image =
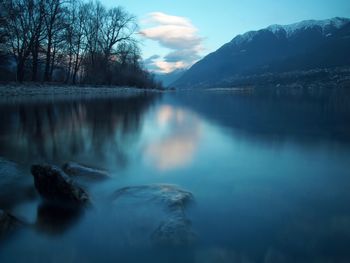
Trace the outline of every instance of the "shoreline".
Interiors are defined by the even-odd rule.
[[[164,92],[163,90],[151,89],[142,89],[133,87],[119,86],[94,86],[90,85],[82,86],[47,84],[41,84],[25,83],[21,84],[15,83],[0,83],[0,104],[8,103],[27,102],[50,101],[63,100],[86,99],[103,98],[124,97],[135,96],[147,93],[159,93]]]

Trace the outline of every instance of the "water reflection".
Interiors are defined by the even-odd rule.
[[[0,156],[25,164],[45,160],[61,164],[68,160],[112,170],[112,178],[98,184],[91,182],[84,184],[93,199],[95,208],[82,213],[40,203],[37,198],[24,210],[15,205],[25,198],[7,199],[12,193],[24,193],[16,182],[24,182],[24,176],[20,176],[13,163],[0,159],[0,172],[10,177],[0,176],[0,207],[24,214],[31,210],[35,229],[32,234],[25,233],[13,242],[9,242],[0,254],[0,260],[38,262],[37,256],[29,253],[40,247],[41,262],[68,261],[112,262],[117,259],[124,262],[349,262],[350,222],[349,164],[350,160],[350,92],[329,90],[318,92],[299,90],[287,93],[276,90],[272,92],[261,92],[245,94],[203,92],[168,94],[157,101],[154,97],[129,98],[111,100],[77,101],[0,107],[1,118],[7,124],[0,127]],[[128,202],[113,206],[108,201],[111,194],[121,187],[155,183],[177,184],[193,193],[196,203],[189,208],[188,216],[197,235],[196,245],[187,250],[158,250],[148,246],[149,236],[145,235],[145,224],[152,229],[163,219],[163,213],[153,212],[148,199],[138,205]]]
[[[275,143],[283,142],[292,140],[307,144],[318,143],[320,140],[325,141],[329,140],[350,143],[350,92],[347,90],[327,90],[323,89],[315,90],[306,89],[288,90],[275,90],[258,90],[252,93],[220,92],[205,92],[199,93],[195,96],[191,93],[179,95],[179,99],[183,105],[201,114],[212,121],[235,132],[235,136],[240,136],[249,137],[249,140],[259,140],[260,142]]]
[[[15,163],[7,160],[0,157],[0,209],[10,209],[15,206],[19,203],[25,201],[35,199],[36,194],[34,188],[30,184],[30,178],[26,176],[27,174],[24,170]]]
[[[50,203],[44,202],[38,206],[37,210],[37,214],[36,229],[41,232],[51,235],[59,235],[63,233],[69,229],[77,223],[82,215],[83,211],[82,209],[75,207],[74,208]]]
[[[181,108],[174,107],[170,105],[164,105],[159,107],[155,115],[154,128],[157,130],[161,129],[165,130],[164,135],[157,138],[150,142],[145,148],[145,158],[154,166],[161,171],[171,170],[177,168],[183,167],[190,164],[197,150],[202,131],[201,123],[197,116],[192,111],[186,111]]]
[[[50,103],[26,104],[0,106],[0,118],[3,124],[0,128],[0,155],[24,163],[41,160],[59,163],[72,159],[88,161],[92,160],[95,165],[101,164],[107,157],[117,165],[125,166],[127,161],[126,152],[130,144],[137,139],[141,126],[142,116],[155,99],[154,95],[121,98],[80,101],[70,101]]]

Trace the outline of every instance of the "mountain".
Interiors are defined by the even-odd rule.
[[[251,85],[258,81],[266,81],[278,76],[284,76],[288,72],[309,72],[318,69],[332,69],[346,66],[350,66],[350,19],[336,17],[336,18],[325,20],[309,20],[289,25],[272,25],[264,29],[256,31],[251,31],[241,35],[236,36],[232,41],[224,45],[216,51],[208,55],[191,67],[185,74],[172,84],[173,86],[191,88],[220,86]]]
[[[171,86],[170,84],[174,82],[182,76],[186,71],[185,69],[178,69],[169,73],[163,74],[155,74],[155,79],[161,82],[162,82],[163,86],[167,87]]]

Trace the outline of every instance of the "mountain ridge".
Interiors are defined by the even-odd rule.
[[[181,77],[172,84],[174,87],[200,87],[208,86],[222,82],[227,82],[237,77],[247,76],[253,74],[259,74],[300,70],[308,70],[316,68],[328,68],[350,66],[350,55],[347,55],[350,44],[350,18],[335,17],[335,18],[323,20],[305,20],[298,23],[287,25],[272,25],[262,29],[254,31],[249,31],[243,34],[237,36],[214,52],[208,55],[194,65]]]
[[[177,69],[169,73],[158,73],[154,74],[156,80],[161,82],[164,87],[169,87],[171,83],[172,83],[178,79],[185,73],[187,69],[183,68],[184,69]]]

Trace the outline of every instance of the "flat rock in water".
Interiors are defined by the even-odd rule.
[[[67,204],[78,205],[85,204],[89,202],[89,197],[87,193],[81,188],[74,183],[62,170],[57,167],[50,165],[33,165],[31,168],[31,172],[34,177],[35,186],[40,195],[45,199],[51,201],[63,202]]]
[[[163,203],[167,208],[176,210],[178,209],[183,210],[193,199],[192,193],[182,189],[175,185],[165,184],[152,184],[154,185],[149,185],[126,187],[122,188],[116,191],[114,194],[115,201],[119,198],[133,198]]]
[[[127,187],[117,190],[114,194],[114,201],[115,205],[119,205],[120,213],[127,213],[126,218],[129,218],[129,223],[139,229],[143,229],[142,235],[147,232],[149,233],[149,239],[153,245],[168,246],[174,247],[191,245],[196,238],[191,226],[191,222],[187,217],[185,211],[186,207],[193,199],[193,194],[174,185],[162,184],[156,184],[150,185]],[[135,232],[131,236],[136,237]]]
[[[82,177],[87,179],[98,180],[102,180],[110,178],[109,174],[105,171],[86,166],[76,163],[72,162],[68,162],[62,166],[63,171],[68,175],[73,177],[77,176],[78,177]]]
[[[10,214],[0,209],[0,239],[9,233],[13,231],[22,225],[20,221]]]

